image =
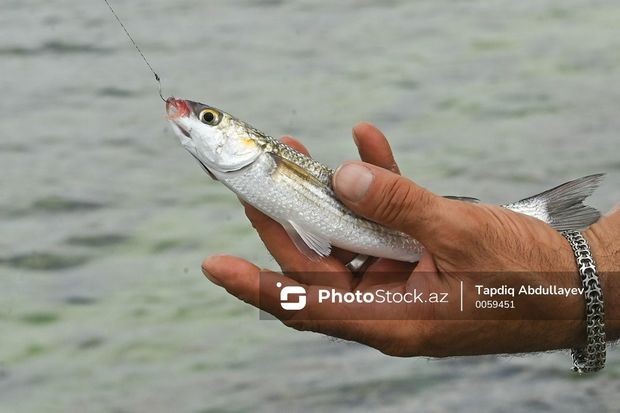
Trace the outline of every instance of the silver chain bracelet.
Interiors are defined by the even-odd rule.
[[[600,370],[604,367],[606,359],[606,342],[604,324],[604,308],[602,291],[598,276],[594,259],[587,241],[579,231],[566,231],[561,234],[568,240],[574,252],[584,288],[586,311],[586,331],[587,335],[585,347],[571,350],[573,362],[573,370],[580,373],[593,372]]]

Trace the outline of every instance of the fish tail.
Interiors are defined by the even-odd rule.
[[[583,203],[599,186],[605,174],[594,174],[568,182],[538,194],[508,205],[503,205],[505,208],[532,216],[546,222],[558,231],[575,230],[583,229],[594,223],[601,217],[601,213],[596,209]]]

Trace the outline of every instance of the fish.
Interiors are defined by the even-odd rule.
[[[171,97],[166,100],[167,119],[183,147],[197,160],[207,174],[227,187],[241,199],[281,224],[297,249],[313,260],[328,256],[334,247],[369,256],[408,262],[418,262],[424,246],[406,233],[386,227],[355,214],[338,200],[332,186],[334,170],[257,129],[245,122],[217,108],[198,102]],[[547,223],[558,231],[582,229],[600,219],[600,211],[582,203],[599,185],[605,174],[593,174],[558,186],[536,195],[502,206],[507,209],[534,217]],[[466,202],[479,202],[476,198],[448,197]]]

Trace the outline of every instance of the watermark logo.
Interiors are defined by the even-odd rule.
[[[300,310],[306,307],[306,291],[303,287],[299,286],[287,286],[282,288],[281,282],[276,282],[276,287],[281,288],[280,295],[280,304],[283,309],[288,310]]]
[[[296,283],[296,280],[350,277],[350,272],[287,273],[287,277],[274,277],[274,272],[266,271],[259,281],[260,318],[265,320],[288,319],[294,314],[294,321],[317,320],[523,320],[525,316],[529,320],[574,320],[578,312],[553,310],[571,305],[583,299],[584,289],[575,285],[575,273],[499,272],[476,272],[452,274],[448,273],[442,279],[437,279],[437,274],[431,272],[422,282],[408,283],[412,276],[410,271],[384,273],[385,285],[371,285],[365,288],[339,288],[327,285],[310,286]],[[620,271],[615,284],[607,287],[611,294],[620,290]],[[539,310],[534,318],[531,311],[532,304]],[[383,274],[373,272],[373,277],[379,280]],[[400,284],[393,283],[398,278],[404,281]],[[424,277],[423,273],[416,273],[417,278]]]

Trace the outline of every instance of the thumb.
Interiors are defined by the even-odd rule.
[[[368,219],[391,228],[399,230],[413,236],[429,247],[438,236],[437,231],[442,222],[442,217],[446,216],[446,206],[450,201],[444,199],[417,185],[408,179],[385,169],[361,162],[350,162],[342,165],[336,170],[333,180],[333,185],[336,193],[342,202],[354,212]]]

